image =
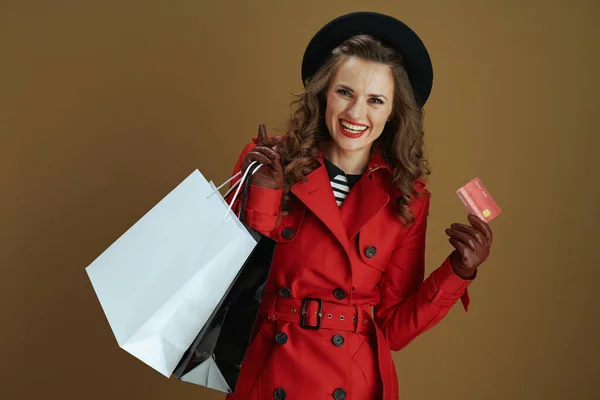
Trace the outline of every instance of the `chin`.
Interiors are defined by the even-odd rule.
[[[346,137],[342,135],[335,135],[333,139],[336,146],[342,150],[347,151],[356,151],[364,149],[369,148],[371,144],[369,140],[364,140],[363,138],[357,139],[351,139]]]

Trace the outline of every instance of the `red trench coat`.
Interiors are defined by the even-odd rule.
[[[398,382],[391,353],[406,346],[419,335],[437,324],[460,298],[466,310],[469,301],[467,289],[472,280],[464,280],[454,274],[448,258],[425,280],[424,265],[426,226],[430,197],[422,179],[414,183],[423,196],[416,196],[410,206],[416,219],[406,230],[394,215],[393,198],[398,194],[391,181],[391,171],[384,161],[381,152],[375,150],[365,173],[352,189],[340,208],[336,205],[327,171],[319,154],[320,167],[309,174],[306,182],[294,185],[291,190],[296,198],[292,212],[276,223],[282,191],[250,186],[246,208],[246,222],[254,229],[278,241],[263,301],[234,395],[227,395],[227,400],[285,399],[290,400],[343,400],[398,399]],[[234,174],[240,170],[243,156],[255,146],[255,141],[245,147],[236,164]],[[306,312],[302,325],[303,305]]]

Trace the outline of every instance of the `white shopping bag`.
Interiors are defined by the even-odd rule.
[[[197,169],[158,203],[86,268],[87,273],[107,319],[120,347],[165,376],[170,376],[211,315],[257,243],[256,239],[243,226],[213,185]]]

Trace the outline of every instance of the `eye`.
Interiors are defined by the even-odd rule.
[[[379,98],[371,98],[370,100],[376,104],[384,104],[384,102]]]
[[[347,97],[351,97],[351,95],[349,91],[345,89],[338,89],[337,92],[342,95]]]

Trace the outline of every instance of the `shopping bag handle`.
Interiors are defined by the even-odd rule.
[[[216,193],[224,186],[237,177],[243,172],[240,171],[234,175],[214,190],[207,198],[207,199],[211,197]],[[223,197],[224,198],[226,198],[231,192],[233,190],[239,185],[240,181],[238,181],[233,185]]]
[[[248,177],[243,184],[244,185],[241,196],[240,200],[240,204],[239,215],[238,217],[240,221],[244,222],[245,216],[245,204],[247,200],[251,179],[251,177]],[[254,165],[250,164],[248,168],[250,170],[250,174],[253,175],[263,164],[258,164]]]
[[[243,183],[250,181],[251,177],[258,169],[262,167],[262,164],[258,163],[257,161],[253,161],[247,168],[239,182],[237,182],[237,189],[230,204],[229,205],[228,210],[223,220],[224,222],[229,217],[231,213],[231,209],[239,193]],[[247,175],[251,172],[250,176]]]
[[[218,187],[208,196],[207,195],[207,199],[211,197],[231,181],[242,174],[242,171],[240,171],[234,175],[223,183]],[[243,181],[239,180],[234,184],[233,184],[223,196],[225,200],[239,185]]]
[[[230,214],[230,210],[235,202],[235,200],[238,195],[243,183],[245,184],[245,188],[242,197],[242,201],[240,210],[240,214],[238,216],[241,220],[243,213],[243,209],[246,199],[251,178],[248,174],[252,175],[263,165],[254,160],[252,163],[250,163],[241,179],[231,186],[227,192],[223,195],[223,199],[225,199],[230,195],[232,191],[237,190],[232,200],[229,204],[228,210],[223,220],[224,222]],[[212,192],[207,198],[207,199],[211,197],[227,184],[241,174],[243,173],[240,171],[234,175],[223,183]]]

